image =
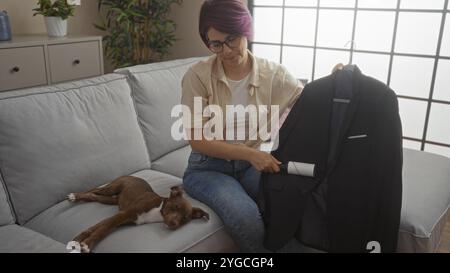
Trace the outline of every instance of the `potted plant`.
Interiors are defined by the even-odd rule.
[[[175,4],[178,5],[182,4],[182,0],[99,0],[99,8],[104,16],[99,24],[93,24],[97,28],[107,32],[103,39],[105,47],[106,56],[112,61],[113,65],[117,68],[160,61],[163,57],[169,53],[169,49],[177,39],[174,34],[176,26],[175,22],[169,18],[171,6]]]
[[[62,37],[67,35],[67,21],[68,17],[73,16],[75,8],[73,5],[69,4],[67,0],[38,0],[38,7],[32,10],[35,11],[34,16],[39,14],[44,16],[45,23],[49,37]]]

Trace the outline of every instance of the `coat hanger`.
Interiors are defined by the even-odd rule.
[[[332,73],[336,72],[338,70],[344,70],[353,72],[355,67],[355,65],[350,63],[345,65],[341,63],[337,63],[339,64],[336,64],[332,71]]]
[[[344,64],[340,63],[339,63],[335,65],[332,71],[332,73],[336,72],[338,70],[342,70],[344,68]]]
[[[344,70],[352,72],[354,71],[355,65],[349,63],[345,65],[343,63],[339,63],[337,64],[336,64],[332,71],[332,73],[333,73],[338,70]],[[356,41],[352,40],[348,40],[344,45],[345,49],[350,44],[352,49],[355,48],[356,48]]]

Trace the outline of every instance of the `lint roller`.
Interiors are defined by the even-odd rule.
[[[306,163],[289,161],[286,165],[285,163],[279,165],[280,171],[283,174],[288,174],[304,176],[310,177],[314,177],[315,168],[315,164]]]

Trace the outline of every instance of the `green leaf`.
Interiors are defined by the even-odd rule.
[[[154,61],[162,58],[162,56],[169,53],[170,48],[176,40],[175,33],[176,26],[174,22],[168,18],[170,10],[172,4],[181,4],[183,0],[99,0],[98,4],[98,8],[106,11],[102,18],[102,24],[93,24],[96,28],[107,32],[110,34],[104,37],[105,53],[116,67],[122,67],[150,61]],[[136,46],[136,41],[141,49],[148,48],[150,55],[148,59],[140,57],[140,60],[134,60],[135,52],[139,49],[134,46]]]
[[[35,11],[37,12],[32,15],[34,16],[38,14],[40,14],[44,16],[52,16],[61,17],[62,19],[66,19],[69,17],[74,15],[75,7],[71,5],[68,4],[67,0],[57,0],[52,4],[51,0],[38,0],[37,5],[39,6],[38,7],[31,10]]]

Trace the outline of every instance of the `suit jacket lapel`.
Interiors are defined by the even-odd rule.
[[[304,90],[303,93],[293,107],[288,117],[279,132],[279,147],[284,147],[284,144],[292,133],[298,122],[300,117],[309,118],[314,118],[314,113],[327,113],[328,120],[321,120],[322,124],[317,124],[317,126],[327,126],[328,137],[326,143],[315,143],[317,145],[326,145],[328,153],[324,157],[323,161],[320,167],[324,168],[323,164],[327,164],[326,169],[326,173],[330,173],[334,168],[339,159],[343,142],[354,119],[360,100],[360,83],[362,75],[358,67],[355,67],[353,72],[352,81],[352,87],[353,95],[346,111],[344,120],[340,129],[336,145],[336,152],[329,162],[327,159],[328,154],[330,151],[330,134],[333,100],[335,92],[336,72],[326,78],[320,79],[326,81],[326,83],[321,89],[317,88],[309,89],[307,84]],[[305,111],[306,105],[310,106],[311,102],[315,104],[314,110],[311,112]],[[279,149],[272,153],[276,156],[281,151]],[[310,141],[314,143],[314,139]],[[310,115],[307,117],[304,115]]]
[[[319,176],[323,176],[326,164],[329,139],[329,128],[333,99],[333,85],[335,74],[329,76],[318,80],[314,85],[306,86],[300,97],[294,105],[288,117],[279,132],[279,149],[272,154],[276,157],[287,154],[285,149],[292,149],[292,147],[285,147],[288,140],[292,142],[291,138],[296,134],[306,135],[301,131],[307,130],[321,134],[318,138],[317,135],[302,140],[308,143],[310,149],[305,149],[313,153],[321,153],[320,157],[314,156],[321,162],[316,162],[318,168]],[[308,123],[311,128],[300,128],[296,126],[304,126]],[[306,152],[304,149],[302,153]],[[304,157],[302,154],[300,157]],[[288,160],[292,160],[290,157]]]
[[[356,66],[353,71],[352,82],[352,92],[353,90],[352,98],[348,106],[343,123],[342,122],[342,127],[339,134],[337,142],[336,151],[333,157],[330,161],[330,165],[327,167],[328,173],[331,173],[339,160],[340,155],[342,150],[342,145],[355,117],[356,112],[358,108],[360,100],[360,83],[362,75],[360,70]],[[336,88],[335,83],[333,83],[333,89]],[[333,92],[334,95],[334,89]]]

